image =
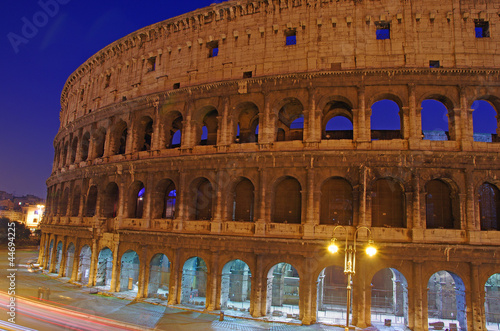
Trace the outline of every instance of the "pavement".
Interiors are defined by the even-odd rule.
[[[97,294],[90,294],[90,288],[68,283],[66,278],[54,278],[55,274],[49,275],[40,272],[34,273],[29,272],[26,266],[30,260],[36,260],[38,253],[37,249],[18,249],[16,253],[17,272],[16,277],[16,295],[38,300],[39,287],[50,288],[50,294],[48,299],[43,301],[47,305],[55,306],[109,319],[141,327],[145,330],[173,330],[178,331],[231,330],[245,331],[250,330],[291,331],[316,330],[326,330],[339,331],[345,328],[320,324],[315,324],[310,326],[296,325],[263,321],[262,319],[244,319],[226,316],[223,321],[219,321],[219,312],[211,314],[206,312],[136,301],[131,298],[118,298],[109,293],[105,295]],[[7,277],[8,273],[8,250],[0,250],[0,291],[7,291],[9,286]],[[380,328],[372,327],[366,330],[395,331],[399,329],[385,327]],[[0,314],[0,320],[8,321],[8,314]],[[50,326],[38,328],[38,330],[55,330]]]

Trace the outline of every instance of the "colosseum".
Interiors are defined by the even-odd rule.
[[[212,5],[143,28],[108,45],[82,64],[66,81],[61,96],[60,128],[54,140],[55,158],[48,186],[47,212],[43,221],[39,261],[47,272],[102,291],[119,292],[147,302],[272,321],[344,325],[347,317],[351,326],[391,325],[402,330],[430,330],[442,325],[451,330],[498,330],[500,319],[500,145],[499,132],[500,86],[500,1],[475,0],[235,0]],[[372,240],[379,251],[369,258],[362,249]],[[335,255],[326,248],[334,239],[342,245]],[[344,273],[345,262],[355,262],[355,273]]]

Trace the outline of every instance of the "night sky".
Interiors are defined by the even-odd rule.
[[[3,0],[0,21],[1,40],[0,47],[1,60],[0,101],[1,118],[0,135],[0,190],[20,195],[31,194],[46,198],[46,179],[50,176],[54,154],[53,141],[59,127],[60,95],[66,79],[86,60],[105,46],[126,35],[145,26],[221,1],[207,0],[169,1],[137,1],[53,0]],[[30,23],[37,23],[36,30],[29,28]],[[47,4],[45,12],[40,4]]]
[[[46,198],[46,179],[50,176],[54,154],[53,141],[59,126],[60,95],[66,79],[86,60],[105,46],[126,35],[143,27],[212,4],[221,0],[155,1],[124,1],[116,2],[89,0],[3,0],[3,9],[0,14],[1,44],[1,95],[0,102],[1,116],[0,139],[0,190],[20,195],[31,194]],[[430,123],[424,130],[442,129],[446,131],[447,123]],[[492,121],[482,121],[490,126],[479,131],[494,133],[496,126]],[[372,123],[382,130],[388,122],[382,118],[380,124]],[[489,111],[495,113],[490,106]],[[475,121],[475,126],[481,121]]]

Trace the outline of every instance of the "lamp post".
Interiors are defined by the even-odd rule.
[[[339,247],[336,242],[337,240],[334,235],[336,230],[339,228],[343,228],[346,234],[345,239],[345,245],[344,250],[345,254],[344,265],[344,272],[347,276],[347,284],[346,288],[347,292],[347,306],[345,331],[349,331],[349,322],[351,303],[351,291],[352,289],[351,284],[352,278],[355,274],[356,256],[356,245],[357,235],[358,231],[362,229],[366,229],[368,233],[369,237],[368,243],[365,249],[366,254],[371,257],[377,253],[377,250],[373,243],[373,241],[371,238],[371,230],[365,226],[361,226],[357,227],[353,234],[352,244],[349,243],[349,234],[346,228],[342,225],[338,225],[334,228],[331,241],[328,247],[328,251],[333,254],[337,253],[339,251]]]

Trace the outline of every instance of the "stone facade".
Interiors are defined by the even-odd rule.
[[[68,79],[62,93],[61,127],[54,142],[56,152],[52,174],[47,182],[48,193],[39,262],[50,271],[95,285],[104,284],[103,275],[110,274],[109,291],[119,291],[137,284],[137,297],[147,297],[151,261],[161,252],[170,260],[168,304],[182,303],[181,282],[192,275],[183,272],[183,265],[194,256],[206,262],[205,309],[221,309],[221,292],[226,295],[224,266],[237,258],[245,262],[251,273],[249,313],[256,318],[268,314],[268,285],[273,266],[283,261],[292,265],[298,273],[300,319],[307,325],[317,320],[317,280],[327,266],[343,266],[343,256],[331,256],[326,250],[336,224],[343,224],[351,237],[358,226],[369,226],[380,253],[373,260],[359,253],[353,291],[353,324],[364,328],[371,324],[371,279],[383,268],[395,268],[407,279],[407,326],[414,330],[428,330],[427,284],[432,275],[444,269],[463,280],[465,291],[465,316],[461,321],[462,329],[485,330],[485,282],[499,272],[500,216],[498,189],[500,185],[499,143],[473,141],[472,102],[483,99],[500,110],[499,2],[463,0],[450,1],[258,0],[224,2],[143,28],[107,46],[80,66]],[[421,103],[432,98],[445,105],[449,122],[448,141],[423,140]],[[393,133],[371,130],[371,106],[379,100],[391,100],[399,107],[400,129]],[[120,277],[124,254],[135,251],[140,265],[127,285]],[[327,130],[327,122],[341,115],[353,124],[347,132]],[[99,274],[99,253],[108,247],[113,264]],[[390,38],[377,40],[378,30],[389,30]],[[303,125],[292,125],[297,118],[303,118]],[[369,239],[360,231],[359,242]]]

